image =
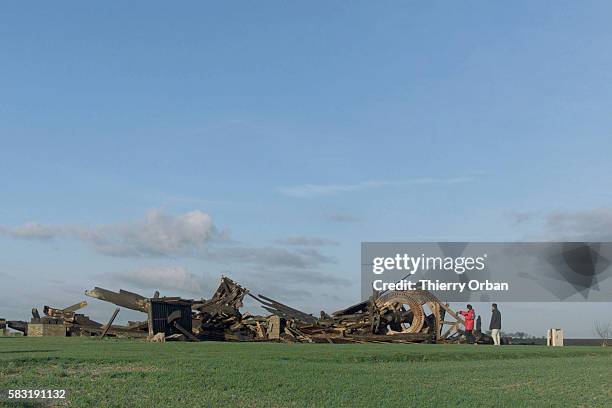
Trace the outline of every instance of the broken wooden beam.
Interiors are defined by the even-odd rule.
[[[113,292],[109,290],[97,287],[93,289],[84,291],[86,295],[92,297],[115,304],[115,305],[134,310],[146,313],[148,312],[148,303],[146,298],[140,295],[130,292],[122,290],[118,292]]]
[[[104,329],[101,335],[101,339],[103,339],[105,337],[109,330],[111,326],[114,321],[120,310],[120,308],[116,308],[108,322],[104,327]]]

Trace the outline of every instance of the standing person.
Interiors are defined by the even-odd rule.
[[[489,328],[491,331],[491,335],[493,339],[495,345],[499,346],[500,344],[501,317],[501,314],[498,308],[496,303],[492,303],[492,314],[490,323]]]
[[[467,311],[462,311],[458,312],[465,318],[465,331],[466,339],[469,343],[473,343],[474,338],[473,335],[475,312],[471,304],[467,304]]]

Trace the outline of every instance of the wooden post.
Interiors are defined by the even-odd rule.
[[[550,346],[557,347],[559,346],[563,346],[563,330],[561,329],[557,329],[553,328],[547,330],[547,345]]]
[[[267,335],[268,339],[280,339],[281,327],[281,320],[279,316],[273,315],[271,316],[270,316],[268,320],[268,324]]]
[[[102,333],[101,338],[102,339],[105,337],[113,322],[118,314],[120,310],[120,308],[116,308],[110,319],[107,324],[106,324]]]
[[[435,337],[436,341],[440,340],[441,333],[443,324],[442,325],[442,321],[440,313],[440,306],[438,303],[434,302],[430,302],[430,308],[435,318]]]
[[[146,304],[148,319],[148,327],[149,337],[151,338],[157,333],[153,333],[153,322],[152,309],[152,305],[150,300],[147,300]]]

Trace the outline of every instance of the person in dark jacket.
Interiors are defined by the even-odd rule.
[[[501,319],[501,314],[498,308],[496,303],[492,303],[492,314],[490,323],[489,328],[491,331],[491,335],[493,339],[495,345],[500,345],[500,341]]]

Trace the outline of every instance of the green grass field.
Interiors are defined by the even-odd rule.
[[[66,389],[68,406],[173,407],[198,406],[223,407],[391,407],[408,406],[431,407],[465,406],[538,407],[612,407],[612,348],[590,347],[549,348],[537,346],[518,346],[430,345],[371,344],[357,345],[242,343],[148,343],[139,341],[85,338],[0,338],[0,389]]]

